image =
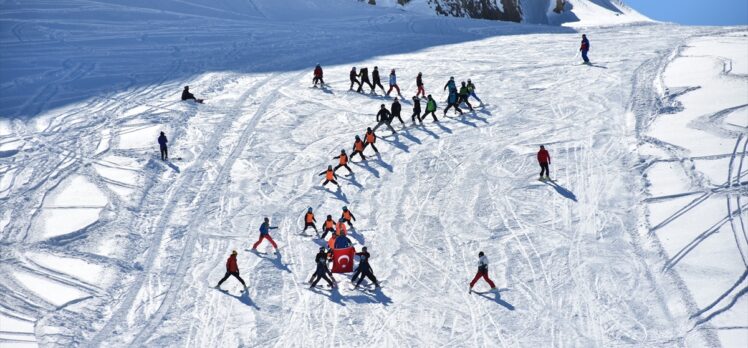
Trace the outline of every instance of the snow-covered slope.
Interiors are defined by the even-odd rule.
[[[602,347],[743,346],[747,340],[744,251],[745,189],[745,103],[745,31],[660,25],[589,28],[593,66],[579,66],[575,55],[580,37],[572,28],[450,18],[371,6],[346,0],[265,0],[4,2],[0,10],[0,346],[304,346]],[[450,76],[473,80],[485,105],[462,116],[437,114],[442,122],[404,128],[396,121],[397,136],[380,130],[379,157],[367,150],[368,162],[353,162],[354,176],[341,176],[341,191],[321,188],[318,174],[367,127],[374,125],[375,111],[391,98],[348,91],[349,68],[376,65],[385,72],[396,68],[405,98],[415,93],[416,72],[423,72],[426,89],[444,107],[443,85]],[[343,275],[340,290],[306,289],[320,241],[301,233],[304,210],[314,207],[318,221],[327,214],[337,217],[344,204],[358,217],[351,235],[357,248],[368,246],[382,290],[353,291]],[[282,256],[248,252],[263,216],[270,216]],[[230,250],[238,250],[238,265],[250,291],[240,295],[237,280],[229,279],[223,292],[211,288],[223,275]],[[467,294],[480,250],[487,252],[496,293],[480,282],[476,294]],[[553,182],[538,182],[535,154],[541,143],[551,151]],[[689,132],[694,127],[709,133],[701,148],[667,129]],[[161,130],[169,136],[171,162],[160,161],[155,140]],[[323,65],[328,89],[311,88],[311,70],[316,62]],[[202,106],[177,100],[184,85],[208,101]],[[693,61],[701,63],[697,81],[680,75]],[[411,101],[402,104],[408,124]]]

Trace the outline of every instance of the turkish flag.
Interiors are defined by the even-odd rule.
[[[332,273],[345,273],[353,271],[354,262],[355,248],[353,247],[347,247],[349,248],[337,249],[333,249],[333,258]]]

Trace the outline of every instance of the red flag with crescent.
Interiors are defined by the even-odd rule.
[[[333,249],[333,258],[332,273],[345,273],[353,271],[354,262],[355,248],[353,247],[347,247],[349,248],[337,249]]]

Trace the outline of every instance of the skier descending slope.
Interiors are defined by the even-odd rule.
[[[244,288],[243,291],[246,291],[247,289],[246,283],[244,281],[240,276],[239,270],[236,258],[238,253],[234,249],[226,262],[226,272],[224,276],[218,283],[215,287],[216,289],[220,289],[221,284],[227,280],[229,276],[233,276],[239,280]]]
[[[369,79],[368,68],[364,67],[359,70],[360,84],[359,88],[357,91],[360,93],[364,92],[363,91],[363,84],[367,84],[370,88],[372,94],[374,91],[374,87],[370,81]]]
[[[413,111],[411,118],[412,119],[412,123],[415,124],[417,118],[420,123],[422,123],[422,119],[420,116],[421,112],[421,108],[420,99],[416,96],[412,97],[413,103],[413,107],[412,111]]]
[[[494,283],[492,281],[488,276],[488,260],[484,253],[479,251],[478,271],[473,279],[470,284],[470,288],[469,293],[472,293],[472,289],[476,282],[482,277],[488,283],[492,290],[496,288]]]
[[[320,279],[324,279],[332,289],[336,287],[336,283],[332,274],[327,265],[327,254],[322,246],[315,258],[316,266],[316,270],[312,278],[314,279],[311,284],[309,288],[314,288]]]
[[[421,119],[421,120],[425,119],[430,113],[433,118],[435,122],[439,122],[438,118],[436,117],[435,112],[437,109],[437,105],[435,101],[431,95],[428,95],[427,99],[428,99],[426,107],[426,112]]]
[[[545,172],[545,179],[549,179],[549,166],[551,162],[550,156],[548,152],[543,145],[540,145],[540,149],[537,154],[537,159],[541,168],[540,176],[539,180],[544,180],[543,175]]]
[[[582,59],[583,57],[584,64],[590,64],[590,61],[587,55],[590,47],[590,44],[586,36],[586,34],[583,34],[580,48]]]
[[[313,208],[309,207],[307,212],[305,215],[305,226],[303,232],[304,232],[308,229],[306,228],[312,227],[315,231],[315,233],[319,234],[319,232],[315,224],[316,220],[313,212]]]
[[[469,91],[469,96],[474,98],[475,99],[480,103],[479,106],[482,106],[483,104],[481,99],[476,95],[475,90],[475,86],[470,79],[468,79],[467,83],[468,93]]]
[[[424,86],[422,79],[422,74],[423,73],[419,72],[416,79],[417,91],[415,98],[418,98],[419,95],[424,98],[426,97]]]
[[[189,86],[185,86],[182,93],[181,98],[181,100],[193,100],[198,103],[202,103],[205,101],[202,99],[197,99],[189,90]]]
[[[325,175],[325,180],[322,184],[323,187],[329,183],[331,182],[332,183],[339,187],[341,187],[340,186],[337,181],[336,182],[337,177],[334,170],[333,171],[332,165],[329,165],[327,170],[319,174],[319,176]]]
[[[323,71],[319,63],[315,66],[314,73],[313,83],[315,87],[316,87],[319,82],[323,87],[325,83],[323,79]]]
[[[335,226],[336,224],[331,215],[327,215],[327,217],[323,224],[323,233],[321,237],[321,239],[325,239],[328,233],[335,234]]]
[[[353,151],[351,154],[351,161],[356,154],[357,154],[361,157],[362,161],[366,161],[366,157],[363,155],[363,151],[365,147],[365,146],[364,142],[360,139],[359,135],[356,135],[353,147]]]
[[[342,207],[342,212],[341,219],[343,219],[346,223],[347,221],[348,226],[352,228],[353,226],[351,222],[351,220],[356,221],[356,219],[354,215],[348,210],[347,206]]]
[[[271,229],[277,229],[277,226],[270,226],[269,218],[265,217],[264,220],[259,229],[260,235],[258,239],[252,247],[252,251],[256,251],[257,246],[263,241],[261,240],[267,239],[274,248],[276,253],[278,253],[278,249],[277,245],[269,234]]]
[[[375,87],[371,90],[375,92],[375,88],[378,87],[382,90],[383,94],[385,91],[381,83],[381,80],[377,65],[376,67],[375,65],[373,72],[372,73],[373,86]]]
[[[164,161],[168,159],[168,151],[167,146],[168,140],[164,133],[165,132],[160,132],[160,136],[158,138],[158,142],[160,146],[160,152],[162,161]]]
[[[350,81],[351,82],[349,90],[353,90],[353,88],[354,84],[358,84],[358,89],[357,89],[360,93],[361,89],[361,84],[357,79],[358,73],[357,75],[356,69],[357,68],[353,67],[352,68],[349,75]]]
[[[334,169],[336,172],[339,168],[344,167],[349,171],[349,174],[353,174],[351,169],[347,164],[349,159],[344,149],[342,149],[340,155],[338,156],[333,157],[333,159],[339,159],[339,163]]]
[[[369,127],[367,127],[367,131],[365,135],[365,148],[370,145],[374,150],[377,155],[379,152],[375,145],[376,139],[376,135],[373,130]]]
[[[369,278],[370,281],[375,284],[376,289],[380,287],[380,286],[378,281],[374,275],[369,262],[370,255],[367,250],[367,247],[363,247],[361,252],[355,254],[360,257],[359,258],[358,268],[356,272],[352,281],[355,281],[356,277],[360,274],[360,277],[354,288],[358,288],[358,287],[365,278]]]
[[[389,96],[393,89],[393,88],[396,89],[398,96],[402,97],[399,86],[397,84],[397,79],[395,71],[395,69],[392,69],[390,74],[389,77],[389,89],[386,95]]]
[[[459,92],[459,98],[458,105],[462,103],[466,103],[470,111],[474,111],[472,106],[469,102],[468,99],[470,95],[469,89],[468,88],[465,82],[461,82],[461,86]]]
[[[397,132],[394,129],[390,124],[392,120],[390,111],[387,110],[384,104],[381,104],[380,109],[376,116],[377,122],[378,122],[376,126],[375,126],[373,130],[376,131],[380,126],[385,125],[391,130],[393,134]]]

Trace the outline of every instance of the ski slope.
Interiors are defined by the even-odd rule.
[[[575,55],[581,33],[570,28],[512,24],[428,16],[345,1],[201,1],[98,1],[2,4],[0,67],[0,258],[0,343],[4,346],[466,346],[547,347],[556,346],[739,347],[748,342],[745,267],[745,214],[746,70],[746,28],[702,28],[665,25],[639,25],[588,28],[593,66],[582,66]],[[416,73],[423,72],[426,89],[443,108],[447,78],[472,79],[485,106],[462,116],[452,115],[401,130],[394,136],[379,130],[381,157],[352,165],[355,175],[341,178],[341,192],[322,189],[317,174],[373,122],[379,105],[392,99],[347,91],[349,68],[378,65],[384,77],[395,67],[403,94],[403,117],[408,123]],[[307,289],[319,241],[301,234],[305,209],[313,206],[319,222],[328,214],[338,217],[344,204],[357,216],[352,241],[369,248],[373,270],[384,286],[380,291],[352,290],[342,275],[340,291]],[[248,252],[264,215],[270,217],[282,257]],[[237,280],[228,279],[222,292],[212,288],[225,273],[225,260],[233,249],[239,251],[238,264],[250,292],[241,296]],[[491,260],[490,275],[500,290],[492,294],[482,282],[467,294],[481,249]],[[552,183],[539,182],[535,152],[542,143],[550,150]],[[721,224],[708,240],[683,257],[680,249],[715,223]],[[171,162],[158,159],[156,138],[161,130],[169,137]],[[311,70],[322,63],[329,89],[311,88]],[[207,102],[203,106],[177,100],[184,85]],[[661,164],[677,164],[684,176],[658,169]],[[718,202],[689,210],[703,195]],[[677,138],[694,129],[710,134]]]

